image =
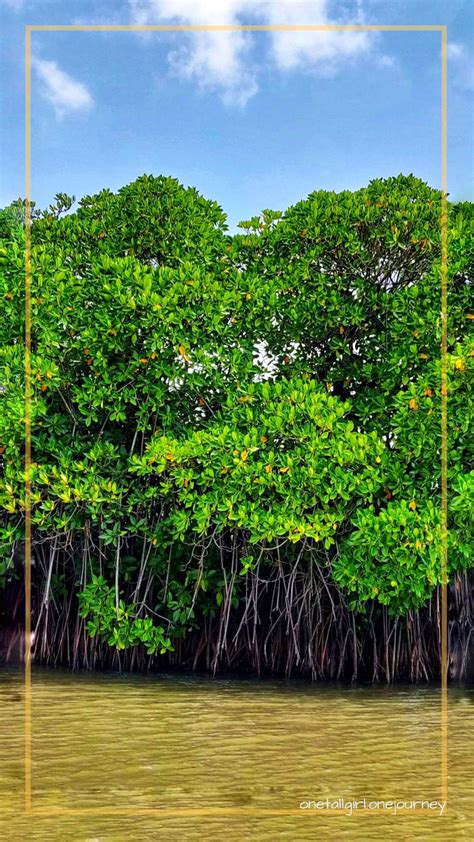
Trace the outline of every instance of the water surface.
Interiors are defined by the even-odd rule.
[[[23,681],[21,673],[9,670],[0,673],[1,839],[106,842],[113,840],[231,840],[392,839],[449,840],[474,838],[473,731],[474,691],[455,687],[449,692],[449,804],[442,816],[439,809],[410,813],[341,811],[325,812],[299,808],[303,801],[341,800],[432,801],[440,800],[440,690],[432,687],[345,687],[262,680],[72,674],[35,669],[33,673],[33,799],[36,816],[23,815]]]

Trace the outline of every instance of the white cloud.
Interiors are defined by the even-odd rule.
[[[465,53],[465,49],[464,45],[454,42],[452,42],[447,44],[447,50],[448,58],[457,59],[461,58]]]
[[[219,89],[225,104],[243,107],[246,103],[258,90],[255,71],[245,66],[244,57],[249,47],[249,41],[238,32],[204,33],[194,33],[192,49],[180,48],[169,54],[170,66],[176,74],[184,78],[196,80],[200,88],[210,90]]]
[[[463,44],[456,42],[448,43],[447,51],[449,60],[454,72],[454,80],[456,85],[466,90],[474,90],[474,63],[468,49]]]
[[[143,25],[165,23],[234,25],[246,23],[258,23],[272,25],[287,25],[345,23],[364,23],[360,0],[350,0],[350,8],[339,18],[332,17],[329,12],[330,0],[217,0],[129,0],[132,23]],[[173,71],[185,78],[193,79],[201,89],[218,91],[226,104],[242,106],[258,91],[258,66],[253,51],[265,34],[238,31],[228,32],[207,32],[179,34],[179,39],[185,39],[185,45],[170,53],[169,58]],[[268,61],[282,71],[309,70],[323,76],[334,75],[343,63],[374,51],[377,34],[366,32],[335,32],[283,31],[269,33],[269,46],[263,62],[261,50],[259,66]]]
[[[5,6],[15,11],[19,11],[23,8],[25,4],[25,0],[0,0],[0,6]]]
[[[252,43],[247,34],[242,32],[207,32],[179,34],[179,41],[185,43],[169,53],[170,67],[175,74],[196,82],[201,90],[218,90],[227,105],[243,106],[258,90],[256,72],[249,55]],[[195,0],[191,3],[181,0],[129,0],[134,24],[147,24],[173,22],[184,24],[235,24],[239,22],[237,14],[242,7],[250,5],[248,0],[219,0],[218,7],[215,0]]]
[[[394,57],[389,55],[380,55],[377,60],[379,66],[389,68],[393,68],[397,65]]]
[[[326,30],[321,32],[301,31],[297,32],[285,31],[271,33],[273,45],[273,56],[279,69],[314,69],[324,76],[333,75],[344,61],[369,52],[374,42],[374,36],[368,32],[339,32]],[[279,24],[294,25],[348,23],[363,23],[359,3],[355,8],[355,14],[336,20],[329,15],[328,0],[302,0],[298,2],[287,1],[273,4],[261,3],[262,9],[265,13],[266,22],[273,25]]]
[[[94,101],[87,87],[82,83],[74,79],[59,67],[55,61],[50,61],[37,58],[33,58],[32,64],[41,82],[41,93],[53,106],[59,119],[68,113],[86,111],[92,107]]]

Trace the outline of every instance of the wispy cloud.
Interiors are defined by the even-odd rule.
[[[0,7],[5,6],[15,11],[21,11],[25,5],[26,0],[0,0]]]
[[[474,63],[471,55],[467,47],[463,44],[456,42],[448,43],[448,58],[453,70],[454,81],[457,86],[470,91],[474,90]]]
[[[171,51],[168,57],[171,70],[176,75],[196,82],[199,88],[205,91],[218,91],[226,105],[243,106],[258,90],[257,73],[250,56],[252,42],[246,33],[238,32],[199,32],[179,36],[185,45]],[[250,6],[248,0],[218,0],[196,0],[190,3],[185,0],[129,0],[132,22],[136,24],[148,24],[168,22],[187,24],[205,24],[209,23],[231,25],[238,23],[238,15],[242,8]]]
[[[240,31],[227,32],[199,32],[179,36],[185,39],[185,46],[168,54],[172,70],[183,77],[195,81],[200,88],[219,92],[225,104],[243,106],[258,90],[258,75],[264,64],[271,63],[281,71],[304,70],[323,76],[333,76],[343,64],[374,52],[377,39],[376,34],[367,32],[335,32],[283,31],[270,33],[268,52],[259,51],[257,60],[254,48],[262,36]],[[245,23],[258,23],[276,25],[363,23],[363,11],[360,0],[350,0],[343,16],[336,19],[329,12],[330,0],[218,0],[153,0],[129,0],[132,23],[138,24],[168,23],[233,25]]]
[[[41,93],[53,106],[57,115],[60,119],[69,113],[88,111],[93,105],[94,101],[87,87],[82,83],[76,80],[58,66],[55,61],[34,58],[32,64],[41,83]]]
[[[375,40],[373,33],[348,31],[344,32],[330,31],[317,32],[305,31],[294,32],[288,31],[272,32],[273,57],[278,67],[283,70],[299,69],[316,71],[322,76],[333,76],[347,60],[366,55],[372,50]],[[364,23],[360,2],[352,5],[352,14],[348,13],[336,19],[329,14],[329,0],[302,0],[295,2],[288,1],[274,4],[260,3],[265,19],[270,24],[298,25]]]

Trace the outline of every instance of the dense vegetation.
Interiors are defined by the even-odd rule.
[[[105,190],[78,203],[60,193],[47,212],[34,212],[32,227],[32,434],[33,622],[37,660],[48,663],[142,667],[147,663],[214,669],[239,668],[295,672],[319,677],[428,678],[438,673],[440,645],[439,585],[441,581],[440,510],[440,340],[441,336],[440,193],[412,176],[374,181],[358,192],[316,192],[282,214],[270,211],[241,224],[242,235],[229,236],[221,207],[171,178],[144,176],[115,194]],[[448,432],[450,643],[466,651],[473,619],[469,577],[474,475],[467,431],[472,409],[473,341],[472,337],[473,205],[449,204]],[[25,234],[22,205],[20,201],[0,212],[0,384],[1,542],[0,574],[5,622],[21,583],[24,533],[24,329]]]

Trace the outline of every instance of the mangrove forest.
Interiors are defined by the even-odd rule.
[[[25,495],[25,395],[29,398],[31,417],[31,619],[34,662],[77,669],[186,670],[301,676],[316,680],[429,681],[440,678],[442,550],[442,388],[448,391],[448,632],[453,676],[465,676],[474,639],[472,538],[474,479],[469,423],[473,404],[473,203],[448,203],[447,278],[442,269],[442,194],[413,175],[374,180],[357,192],[316,191],[285,211],[265,210],[230,233],[222,207],[170,177],[145,175],[114,193],[107,189],[79,201],[59,192],[48,209],[32,209],[31,231],[25,229],[25,201],[19,200],[0,212],[0,627],[0,652],[6,662],[21,658],[24,623]],[[31,379],[25,376],[25,242],[31,235]],[[446,387],[442,387],[442,280],[448,289]]]

